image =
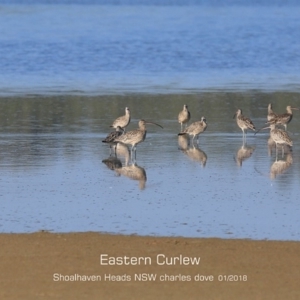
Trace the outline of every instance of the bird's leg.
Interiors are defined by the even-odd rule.
[[[132,145],[131,152],[131,160],[133,161],[136,157],[136,146],[134,145]]]
[[[136,160],[136,145],[134,148],[134,163]]]
[[[284,145],[282,145],[282,158],[284,158]]]
[[[131,158],[131,161],[134,166],[136,163],[136,151],[134,151],[134,157]]]
[[[244,145],[246,141],[245,137],[245,133],[243,129],[243,145]]]
[[[110,156],[114,155],[115,157],[116,155],[116,146],[115,146],[112,144],[110,144]]]
[[[194,145],[194,142],[195,134],[192,139],[192,145]]]

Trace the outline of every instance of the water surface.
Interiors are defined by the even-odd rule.
[[[174,93],[187,93],[218,89],[225,90],[246,90],[257,89],[271,91],[278,90],[299,91],[300,74],[299,70],[300,60],[299,52],[300,8],[298,1],[288,1],[283,5],[281,1],[247,1],[247,6],[234,1],[168,1],[126,1],[124,5],[119,5],[114,1],[50,1],[14,1],[9,3],[2,0],[0,4],[0,95],[49,94],[117,94],[125,92]]]
[[[83,97],[74,96],[2,98],[0,102],[1,138],[0,173],[0,232],[31,232],[39,230],[48,230],[56,232],[85,231],[95,231],[130,234],[173,236],[300,240],[299,228],[300,190],[299,185],[300,165],[299,112],[295,112],[294,117],[288,128],[294,143],[292,152],[286,150],[283,158],[279,150],[277,163],[274,149],[268,149],[268,132],[262,132],[255,136],[252,132],[248,132],[247,143],[243,148],[242,134],[232,117],[238,107],[242,108],[245,115],[250,116],[257,128],[264,126],[268,103],[272,101],[275,112],[284,112],[286,104],[300,107],[299,94],[295,93],[205,93],[189,95],[138,95]],[[110,170],[102,161],[110,157],[109,147],[101,142],[110,130],[109,126],[114,119],[124,113],[125,105],[131,108],[132,120],[128,130],[136,128],[138,120],[142,118],[161,124],[165,129],[149,125],[146,141],[137,147],[136,169],[140,166],[147,176],[139,181],[130,178],[119,170]],[[193,121],[199,120],[203,114],[208,122],[207,131],[200,136],[198,146],[190,147],[176,136],[181,126],[177,123],[177,116],[184,103],[189,105]],[[121,148],[117,154],[122,164],[132,166],[128,150]]]
[[[265,125],[267,104],[272,102],[276,112],[283,113],[287,105],[299,107],[300,58],[299,54],[300,8],[298,1],[247,1],[247,5],[236,1],[129,0],[123,1],[104,0],[74,1],[18,0],[10,1],[0,0],[0,208],[0,232],[31,232],[39,230],[48,230],[56,232],[89,231],[150,235],[299,240],[299,111],[288,127],[294,144],[292,153],[287,150],[276,159],[274,149],[268,146],[268,132],[264,131],[255,136],[249,132],[246,146],[242,141],[242,135],[232,118],[238,107],[260,128]],[[165,128],[149,126],[146,141],[138,146],[136,164],[132,165],[128,148],[118,149],[118,162],[110,156],[109,147],[101,142],[110,130],[109,126],[114,119],[124,113],[125,106],[129,106],[132,113],[132,121],[128,130],[135,128],[140,118],[157,122]],[[205,115],[209,128],[200,138],[198,146],[192,146],[177,136],[180,127],[176,117],[184,104],[189,104],[193,122]],[[122,167],[111,171],[112,165]],[[109,168],[102,162],[109,160]]]

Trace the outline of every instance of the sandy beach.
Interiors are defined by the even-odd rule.
[[[300,254],[300,242],[294,242],[238,240],[146,237],[88,233],[55,234],[46,232],[40,232],[31,234],[0,234],[1,245],[0,252],[1,260],[0,299],[184,299],[299,299],[300,295],[299,280]]]

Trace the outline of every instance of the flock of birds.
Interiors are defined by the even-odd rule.
[[[136,157],[136,146],[140,143],[144,141],[147,133],[146,124],[152,124],[157,126],[163,128],[162,126],[156,123],[148,121],[141,119],[138,124],[139,128],[131,131],[125,132],[125,128],[127,127],[130,122],[131,118],[129,107],[125,107],[125,115],[117,118],[110,126],[116,129],[112,132],[101,142],[110,144],[110,146],[116,148],[117,144],[122,143],[120,144],[131,145],[131,156]]]
[[[277,157],[278,149],[278,145],[282,145],[282,154],[284,154],[284,145],[291,147],[293,146],[293,142],[289,135],[287,131],[287,124],[290,123],[293,117],[293,113],[292,110],[299,110],[296,108],[289,106],[286,107],[286,113],[278,114],[274,113],[272,108],[272,104],[269,104],[268,107],[267,122],[268,126],[262,128],[256,131],[256,129],[252,121],[248,118],[243,115],[241,109],[238,109],[234,117],[236,120],[237,124],[243,132],[243,140],[246,141],[246,134],[248,129],[255,131],[255,134],[264,129],[270,129],[270,136],[271,140],[275,143],[276,149],[276,159]],[[278,126],[283,126],[285,130],[278,128]]]
[[[139,128],[126,132],[126,128],[129,124],[131,120],[130,108],[126,107],[125,110],[125,115],[117,118],[110,126],[116,130],[109,133],[105,139],[102,142],[110,145],[110,158],[103,161],[105,163],[112,169],[116,170],[121,175],[125,175],[134,179],[142,179],[142,186],[144,186],[146,179],[146,174],[144,169],[140,167],[135,163],[136,155],[136,149],[137,145],[145,140],[147,132],[146,125],[148,124],[157,126],[163,128],[162,126],[156,123],[141,119],[138,124]],[[272,104],[268,104],[267,122],[267,126],[257,130],[250,118],[243,115],[241,109],[237,110],[233,117],[236,119],[236,123],[243,133],[243,148],[246,143],[246,136],[248,128],[257,134],[260,131],[266,129],[270,129],[270,140],[275,143],[276,151],[276,160],[277,162],[278,146],[282,146],[282,155],[284,155],[284,146],[292,147],[293,143],[287,131],[287,126],[291,121],[293,117],[293,113],[292,110],[298,110],[298,108],[287,106],[286,109],[286,113],[280,114],[276,114],[272,108]],[[198,143],[199,135],[207,129],[206,117],[202,116],[200,121],[193,122],[188,126],[191,116],[186,103],[178,115],[178,121],[181,129],[177,136],[187,136],[192,138],[192,142],[193,146],[195,137]],[[122,167],[121,162],[116,159],[116,149],[124,146],[129,153],[127,145],[131,145],[130,157],[133,164],[129,166]],[[115,155],[111,156],[113,150]]]
[[[272,104],[268,104],[267,124],[269,125],[256,131],[256,128],[250,118],[243,115],[241,109],[236,110],[234,117],[238,126],[243,131],[243,141],[245,142],[248,129],[253,130],[255,134],[264,129],[270,129],[270,136],[276,145],[276,151],[278,145],[284,146],[285,145],[292,147],[293,143],[287,131],[287,124],[291,122],[293,115],[292,110],[297,110],[299,109],[289,106],[286,107],[286,113],[280,114],[273,113]],[[146,124],[151,124],[164,128],[160,125],[153,122],[142,120],[139,121],[139,128],[131,131],[126,132],[125,129],[131,121],[130,111],[127,106],[125,109],[125,115],[117,118],[110,127],[115,128],[115,131],[111,132],[102,142],[107,143],[115,147],[119,143],[127,145],[131,145],[131,153],[136,155],[136,146],[145,140],[147,132],[146,128]],[[181,132],[177,135],[187,135],[192,137],[192,143],[196,137],[198,143],[199,135],[205,131],[207,127],[206,118],[203,116],[200,121],[194,122],[188,126],[187,125],[191,118],[191,114],[188,109],[188,106],[185,104],[182,111],[179,112],[178,121],[181,126]],[[285,130],[278,128],[281,124],[285,129]]]

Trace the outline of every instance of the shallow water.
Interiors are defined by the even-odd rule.
[[[238,1],[178,0],[167,1],[127,0],[121,5],[112,0],[70,0],[56,1],[34,0],[0,0],[0,169],[0,232],[30,232],[38,230],[47,230],[59,232],[80,231],[105,231],[114,233],[183,236],[299,240],[299,142],[299,112],[295,111],[294,119],[288,127],[294,143],[292,154],[286,150],[283,158],[280,151],[276,162],[274,149],[267,148],[268,132],[248,133],[247,144],[243,148],[242,135],[232,117],[238,107],[260,128],[265,124],[267,104],[272,102],[276,112],[284,112],[287,105],[299,107],[300,58],[299,53],[300,7],[298,1],[249,1],[243,6]],[[160,123],[165,129],[149,125],[146,141],[138,146],[136,163],[133,167],[127,148],[119,148],[117,161],[110,157],[109,147],[100,142],[110,130],[109,126],[116,117],[123,114],[125,106],[129,106],[132,113],[132,121],[128,130],[135,128],[140,118]],[[178,137],[179,126],[177,116],[184,103],[188,104],[194,121],[205,115],[209,128],[201,136],[197,147],[188,146],[187,141]],[[113,171],[104,164],[103,159],[115,165],[122,163],[123,167]],[[132,179],[134,173],[141,175],[141,180]]]
[[[272,101],[275,112],[284,112],[287,104],[300,108],[300,98],[298,93],[226,93],[217,92],[188,95],[138,95],[83,97],[69,96],[13,98],[0,98],[0,169],[0,232],[31,232],[39,230],[47,230],[57,232],[84,231],[95,231],[130,234],[176,236],[300,240],[300,190],[299,186],[300,170],[300,133],[299,112],[295,110],[293,121],[287,126],[294,143],[292,152],[286,150],[283,159],[280,150],[277,164],[274,149],[270,155],[267,144],[268,131],[261,132],[255,136],[251,131],[247,136],[247,146],[242,149],[242,134],[232,117],[238,107],[242,108],[245,115],[250,117],[258,129],[265,125],[267,104]],[[109,126],[114,119],[124,113],[125,106],[131,107],[132,119],[127,131],[136,127],[140,118],[160,123],[165,129],[149,125],[146,141],[137,146],[136,166],[131,166],[131,171],[139,169],[144,178],[139,181],[125,176],[126,167],[112,172],[102,161],[110,157],[109,147],[101,142],[110,130]],[[193,121],[199,120],[203,114],[208,121],[208,129],[199,137],[199,147],[188,147],[185,140],[177,140],[180,126],[177,122],[177,116],[184,103],[189,105]],[[131,164],[128,150],[120,147],[118,156],[123,166]]]
[[[300,72],[299,40],[300,22],[300,6],[298,1],[252,1],[248,1],[243,5],[237,1],[184,1],[180,0],[164,1],[140,0],[123,2],[128,5],[117,5],[115,1],[86,1],[68,0],[58,1],[28,0],[0,1],[0,95],[49,94],[86,94],[93,95],[126,92],[173,93],[188,93],[206,90],[246,90],[257,89],[270,91],[279,90],[291,90],[299,92]]]

